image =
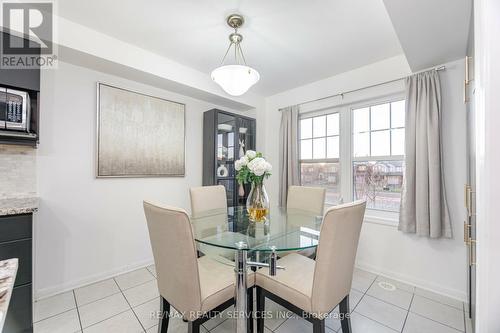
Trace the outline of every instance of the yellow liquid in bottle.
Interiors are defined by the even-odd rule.
[[[269,212],[270,211],[266,208],[250,208],[249,211],[249,217],[251,221],[261,222],[266,221],[266,217]]]

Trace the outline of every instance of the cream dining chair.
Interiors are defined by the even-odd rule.
[[[157,274],[158,287],[161,298],[161,316],[159,326],[159,332],[166,333],[168,329],[170,306],[172,305],[189,323],[189,332],[195,333],[200,331],[201,324],[223,310],[234,304],[235,286],[235,278],[234,267],[222,264],[207,257],[197,258],[197,252],[193,234],[193,230],[187,213],[183,210],[178,208],[157,206],[148,202],[143,202]],[[253,307],[253,293],[250,288],[248,306],[250,316]],[[254,273],[250,272],[248,278],[249,287],[253,287],[255,279]],[[248,320],[249,330],[253,327],[252,320]]]
[[[287,209],[297,209],[305,211],[317,215],[323,215],[326,190],[325,188],[316,187],[296,186],[289,186],[288,190],[287,199]]]
[[[221,185],[216,185],[214,186],[208,186],[194,187],[190,188],[191,216],[194,218],[201,218],[199,217],[207,218],[207,222],[211,219],[206,216],[214,217],[214,221],[221,221],[220,216],[224,215],[227,223],[227,200],[225,187]],[[222,260],[234,260],[234,255],[233,251],[202,244],[197,244],[201,254],[207,255],[213,257],[217,257]],[[206,227],[209,227],[208,222]]]
[[[319,216],[323,216],[326,191],[326,188],[299,186],[289,186],[287,197],[287,210],[291,210],[295,209]],[[316,249],[305,249],[297,253],[310,258],[315,258],[316,254]],[[287,252],[279,254],[282,257],[295,252]]]
[[[334,308],[339,305],[342,333],[351,333],[349,314],[349,297],[359,237],[366,205],[366,201],[357,201],[352,203],[331,207],[325,214],[321,228],[316,261],[298,254],[291,254],[279,260],[278,264],[286,267],[286,270],[280,271],[274,276],[270,276],[266,270],[258,270],[256,274],[257,298],[257,333],[264,333],[264,306],[266,297],[274,301],[307,320],[313,323],[313,333],[325,333],[325,320]]]
[[[219,211],[227,212],[227,200],[225,187],[221,185],[217,185],[213,186],[208,186],[194,187],[190,188],[191,209],[191,213],[193,217],[198,217],[208,213],[212,211],[216,212]]]

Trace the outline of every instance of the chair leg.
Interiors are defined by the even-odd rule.
[[[188,323],[188,333],[200,333],[200,330],[201,322],[197,320]]]
[[[264,331],[264,323],[265,303],[265,297],[261,287],[256,287],[257,307],[256,311],[257,323],[257,333],[263,333]]]
[[[350,310],[349,312],[349,295],[348,295],[340,302],[339,307],[339,312],[341,320],[342,333],[351,333]]]
[[[170,305],[166,299],[162,297],[161,298],[161,305],[160,303],[161,313],[160,322],[159,324],[158,333],[167,333],[168,329],[170,310]]]
[[[313,333],[325,333],[326,328],[325,327],[325,320],[315,319],[313,322]]]
[[[249,333],[253,333],[253,325],[254,313],[253,308],[254,292],[254,288],[249,288],[247,291],[247,332]]]

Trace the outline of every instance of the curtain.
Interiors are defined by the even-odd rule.
[[[279,170],[280,174],[279,195],[279,205],[285,208],[287,201],[288,187],[292,185],[299,185],[300,183],[299,179],[298,144],[298,130],[299,106],[290,106],[281,110],[280,138],[279,143]]]
[[[412,75],[406,79],[405,161],[405,174],[403,186],[399,220],[399,230],[431,238],[452,238],[452,232],[445,192],[445,187],[443,174],[441,132],[441,118],[442,114],[441,91],[439,75],[435,69],[427,72]]]

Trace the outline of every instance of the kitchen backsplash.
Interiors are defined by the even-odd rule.
[[[33,196],[36,195],[36,150],[30,147],[4,145],[0,145],[0,198],[13,197]]]

